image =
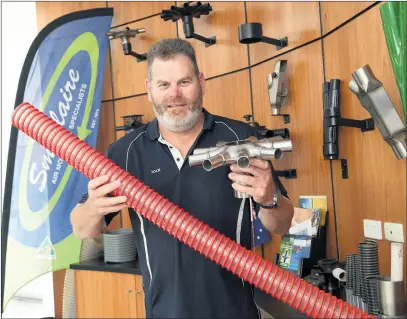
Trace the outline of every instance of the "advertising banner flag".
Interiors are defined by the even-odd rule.
[[[80,173],[74,170],[56,156],[12,126],[6,176],[2,222],[2,313],[10,299],[20,288],[36,278],[46,273],[68,268],[71,263],[79,262],[81,243],[73,234],[70,219],[70,213],[87,190],[88,180]],[[30,48],[24,63],[20,77],[16,98],[15,107],[25,101],[30,103],[95,148],[98,132],[104,73],[109,40],[105,33],[110,30],[113,13],[113,8],[96,9],[74,12],[56,19],[40,31]]]

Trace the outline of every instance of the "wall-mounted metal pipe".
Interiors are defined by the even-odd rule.
[[[353,79],[349,84],[349,88],[358,98],[363,106],[371,115],[373,119],[384,139],[390,146],[398,159],[403,159],[407,157],[407,138],[405,125],[403,123],[387,93],[382,84],[375,76],[369,65],[365,65],[352,73]]]
[[[266,138],[262,140],[260,140],[258,144],[262,145],[268,148],[272,148],[279,149],[283,152],[292,152],[292,141],[288,139],[283,139],[276,137],[278,138]]]

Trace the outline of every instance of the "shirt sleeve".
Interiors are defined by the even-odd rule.
[[[108,226],[113,219],[120,211],[115,212],[111,213],[110,213],[104,216],[105,227]],[[105,155],[107,158],[112,159],[112,145],[110,145]],[[81,198],[79,202],[79,204],[81,204],[85,203],[88,198],[88,193],[84,193]],[[107,196],[109,197],[113,197],[114,196],[109,193]]]

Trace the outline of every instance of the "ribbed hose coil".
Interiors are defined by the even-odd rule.
[[[111,194],[115,196],[126,196],[128,205],[147,219],[182,242],[214,262],[275,298],[298,310],[309,317],[318,318],[374,318],[374,316],[364,313],[359,309],[327,293],[263,259],[251,251],[246,249],[183,210],[132,176],[63,127],[28,103],[23,103],[14,110],[12,117],[12,124],[90,179],[105,175],[110,176],[110,182],[120,180],[121,186]]]

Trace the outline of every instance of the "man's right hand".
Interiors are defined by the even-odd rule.
[[[91,213],[92,215],[96,215],[101,216],[111,213],[116,212],[128,207],[125,203],[127,199],[126,196],[107,197],[107,195],[115,190],[120,186],[120,182],[118,181],[107,183],[109,180],[109,176],[100,176],[89,181],[88,188],[88,198],[85,204]]]

